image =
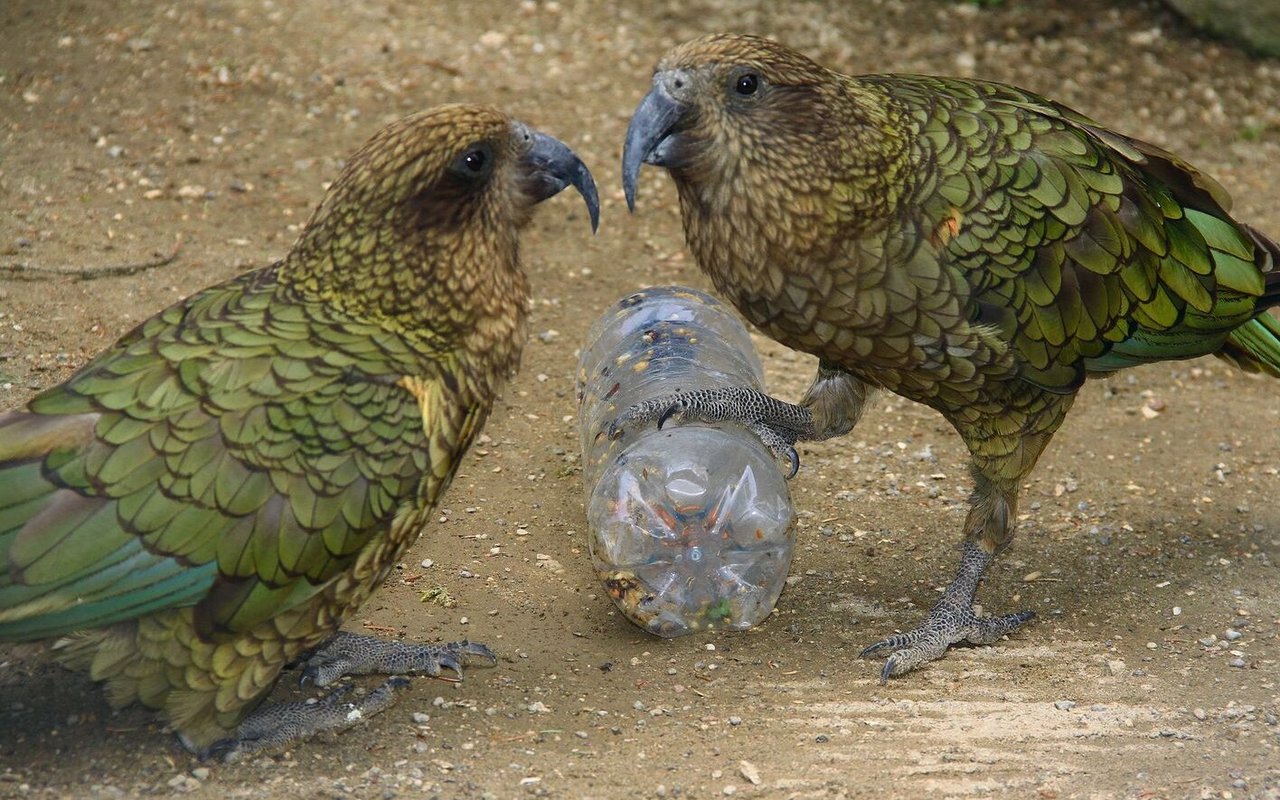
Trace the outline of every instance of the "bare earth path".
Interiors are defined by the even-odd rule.
[[[793,492],[801,515],[796,564],[775,616],[752,633],[652,640],[614,614],[590,570],[572,417],[575,352],[590,320],[625,290],[656,283],[705,284],[685,255],[670,182],[646,170],[639,214],[627,216],[617,180],[622,134],[658,55],[675,42],[707,30],[767,33],[847,71],[916,71],[974,75],[1038,89],[1114,127],[1183,153],[1230,189],[1242,218],[1280,235],[1280,66],[1195,37],[1155,2],[1023,0],[986,8],[939,0],[732,3],[722,0],[640,3],[219,0],[213,3],[10,0],[0,5],[0,388],[2,409],[57,381],[139,320],[187,293],[283,254],[344,156],[387,120],[432,103],[462,99],[497,103],[572,144],[597,173],[604,206],[600,235],[587,239],[579,205],[557,199],[542,210],[525,247],[535,290],[535,333],[522,367],[424,539],[352,626],[424,640],[472,637],[501,653],[496,668],[472,670],[461,685],[418,679],[393,710],[334,740],[233,766],[197,763],[142,709],[113,713],[91,681],[50,664],[37,647],[0,647],[0,797],[112,797],[187,793],[194,798],[511,797],[1280,797],[1280,384],[1203,361],[1148,368],[1090,386],[1027,488],[1019,537],[978,595],[993,611],[1032,606],[1042,618],[997,648],[965,649],[885,687],[875,681],[878,664],[853,659],[860,647],[919,619],[951,572],[967,483],[959,441],[935,413],[886,397],[848,438],[805,448]],[[760,339],[773,391],[794,399],[808,383],[812,361]],[[14,273],[12,265],[77,270],[145,262],[177,248],[177,259],[148,271],[84,281]],[[438,586],[454,599],[451,607],[420,599]]]

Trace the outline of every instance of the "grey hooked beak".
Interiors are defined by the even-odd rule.
[[[597,230],[599,218],[599,202],[597,190],[592,174],[579,157],[566,145],[553,137],[537,131],[530,130],[532,145],[525,158],[528,167],[531,192],[537,202],[548,199],[571,185],[577,189],[587,206],[593,233]]]
[[[637,177],[642,163],[667,167],[674,165],[673,140],[673,129],[684,113],[686,109],[667,92],[660,83],[655,82],[654,88],[646,95],[631,118],[626,137],[622,163],[623,186],[628,208],[633,211]]]

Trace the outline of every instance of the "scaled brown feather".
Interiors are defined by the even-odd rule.
[[[584,195],[594,227],[599,207],[590,173],[568,147],[490,107],[450,104],[414,114],[384,128],[351,157],[290,252],[278,262],[201,291],[149,319],[67,380],[0,418],[0,641],[64,637],[63,657],[105,682],[115,705],[136,701],[164,711],[184,742],[196,752],[230,736],[229,751],[283,743],[307,731],[289,727],[308,712],[246,717],[268,692],[286,664],[332,637],[414,543],[520,357],[527,333],[529,286],[519,259],[518,238],[536,204],[572,184]],[[375,651],[377,664],[438,671],[489,651],[471,644],[409,649],[410,657],[365,641],[361,657]],[[341,724],[348,713],[336,702],[316,706],[333,712],[324,725]],[[335,681],[343,670],[325,668],[316,682]],[[346,653],[328,658],[355,669]],[[390,687],[365,710],[381,708]]]
[[[868,649],[892,649],[885,678],[939,656],[955,641],[988,642],[1030,618],[1030,613],[976,619],[971,610],[973,590],[990,559],[1011,541],[1019,487],[1064,418],[1085,378],[1142,363],[1212,354],[1280,376],[1280,324],[1265,310],[1276,303],[1278,245],[1229,215],[1229,198],[1216,182],[1164,149],[1116,133],[1051,100],[1002,84],[931,76],[839,74],[772,40],[723,33],[680,44],[659,60],[650,90],[631,120],[624,152],[622,181],[629,204],[634,202],[637,175],[644,162],[667,169],[678,190],[686,240],[700,267],[746,317],[777,341],[820,357],[819,375],[800,407],[784,418],[743,420],[776,427],[780,440],[824,438],[853,428],[870,387],[884,388],[935,408],[956,428],[970,450],[976,484],[964,532],[966,554],[956,581],[923,628]],[[686,414],[698,415],[705,402],[688,397],[674,400]]]

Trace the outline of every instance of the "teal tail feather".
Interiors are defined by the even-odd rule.
[[[1280,322],[1271,312],[1265,312],[1232,332],[1217,355],[1245,371],[1256,373],[1263,372],[1280,378]]]
[[[1280,322],[1271,311],[1264,310],[1255,318],[1231,332],[1218,355],[1246,371],[1256,373],[1260,371],[1280,378]],[[1244,229],[1253,241],[1257,254],[1255,260],[1263,274],[1264,288],[1257,307],[1261,310],[1280,306],[1280,244],[1250,226],[1244,225]]]

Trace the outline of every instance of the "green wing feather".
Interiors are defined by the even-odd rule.
[[[436,365],[407,357],[411,350],[393,333],[333,316],[337,312],[287,296],[267,269],[207,290],[149,320],[62,385],[35,397],[27,409],[0,416],[0,639],[36,639],[118,622],[161,608],[196,606],[202,635],[243,630],[314,594],[376,536],[387,530],[401,505],[416,499],[429,468],[427,440],[419,402],[396,382],[403,374],[431,374]]]
[[[1073,392],[1087,375],[1158,360],[1218,354],[1257,369],[1280,370],[1280,346],[1274,322],[1253,318],[1279,299],[1274,268],[1280,252],[1276,245],[1228,216],[1229,197],[1214,181],[1163,149],[1107,131],[1072,110],[1012,87],[934,78],[893,76],[891,94],[928,111],[918,114],[920,158],[940,173],[936,188],[922,199],[921,240],[925,240],[949,219],[957,221],[953,234],[939,244],[945,262],[960,270],[972,289],[973,320],[983,322],[982,308],[1013,305],[1013,322],[998,329],[1020,358],[1023,378],[1050,391]]]

